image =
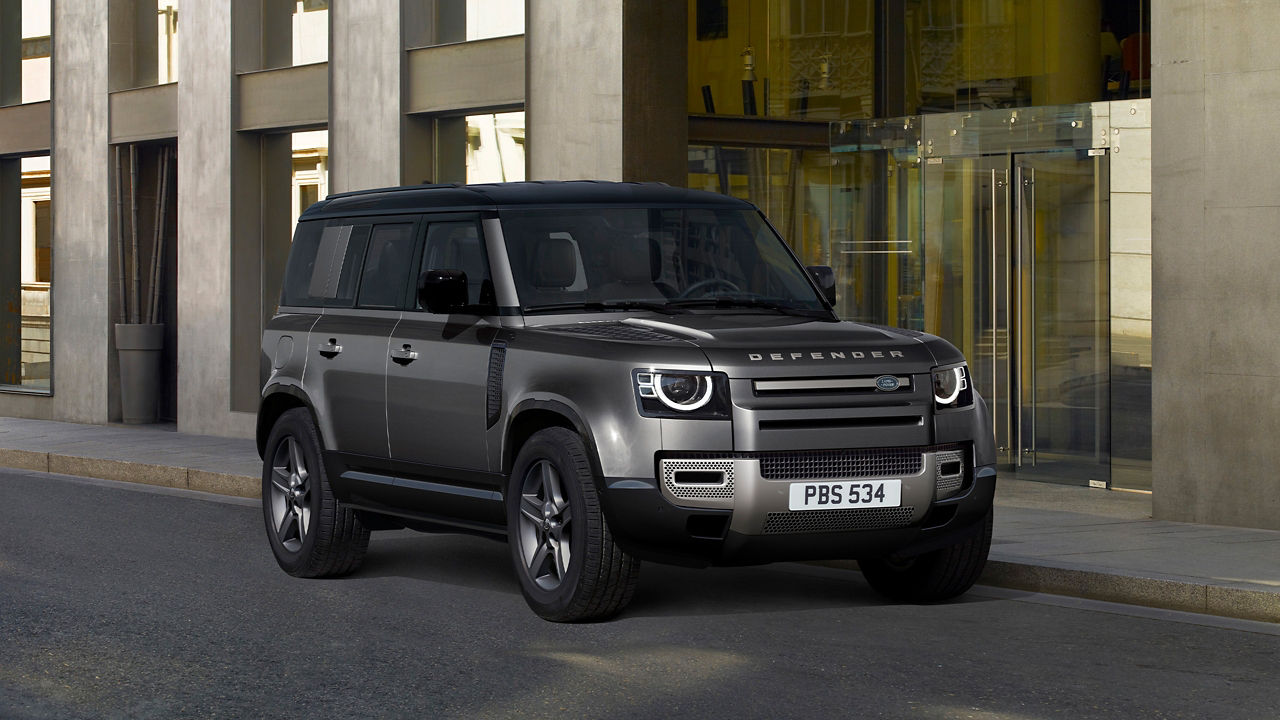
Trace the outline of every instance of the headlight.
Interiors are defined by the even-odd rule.
[[[933,370],[932,375],[934,400],[937,408],[952,408],[968,406],[972,403],[972,395],[966,366],[961,365],[948,368]]]
[[[638,370],[633,373],[640,413],[647,416],[669,417],[728,418],[727,379],[718,373],[694,373],[683,371]]]

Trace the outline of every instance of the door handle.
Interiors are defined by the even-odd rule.
[[[330,338],[327,344],[320,344],[317,351],[323,356],[327,358],[332,358],[343,351],[343,347],[337,343],[336,338]]]
[[[390,351],[390,356],[393,362],[402,365],[406,365],[412,362],[418,358],[418,353],[412,349],[411,344],[404,344],[401,349],[394,349]]]

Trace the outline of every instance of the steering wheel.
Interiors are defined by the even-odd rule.
[[[687,298],[697,291],[720,286],[734,292],[740,291],[739,286],[723,278],[712,278],[697,282],[687,288],[676,297],[681,298]],[[702,294],[710,294],[705,292]]]

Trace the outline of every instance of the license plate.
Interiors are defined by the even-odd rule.
[[[888,480],[794,483],[790,486],[789,509],[793,511],[877,507],[896,507],[901,505],[901,479]]]

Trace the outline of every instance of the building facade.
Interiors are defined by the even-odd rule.
[[[1277,515],[1247,509],[1247,495],[1265,490],[1273,509],[1280,492],[1261,478],[1270,445],[1262,441],[1231,457],[1189,440],[1213,400],[1171,391],[1200,368],[1183,320],[1161,322],[1162,297],[1180,309],[1194,283],[1186,273],[1205,221],[1152,224],[1152,205],[1190,212],[1183,200],[1208,197],[1189,180],[1209,153],[1167,152],[1185,137],[1151,124],[1166,102],[1203,149],[1209,135],[1188,110],[1219,91],[1206,77],[1250,81],[1256,64],[1205,39],[1267,18],[1262,5],[1208,16],[1222,2],[1184,0],[1152,9],[1145,0],[236,0],[228,2],[3,0],[0,20],[0,414],[93,423],[121,420],[116,324],[162,323],[164,356],[158,415],[187,432],[242,436],[252,434],[258,389],[258,337],[274,308],[293,221],[302,208],[332,192],[399,184],[578,178],[660,181],[741,196],[759,205],[804,261],[836,268],[842,316],[936,332],[961,346],[993,411],[1004,470],[1037,479],[1153,492],[1159,516],[1274,527]],[[1244,457],[1250,468],[1208,493],[1189,472]],[[1185,77],[1183,41],[1201,42],[1200,66],[1205,77]],[[1220,515],[1213,497],[1239,489],[1239,508]],[[1183,328],[1174,346],[1152,339],[1154,327]],[[1179,157],[1175,184],[1159,173],[1167,157]],[[1176,94],[1161,97],[1162,79],[1177,77]],[[1159,272],[1162,254],[1177,259],[1176,272]],[[1239,428],[1235,448],[1259,429]]]

